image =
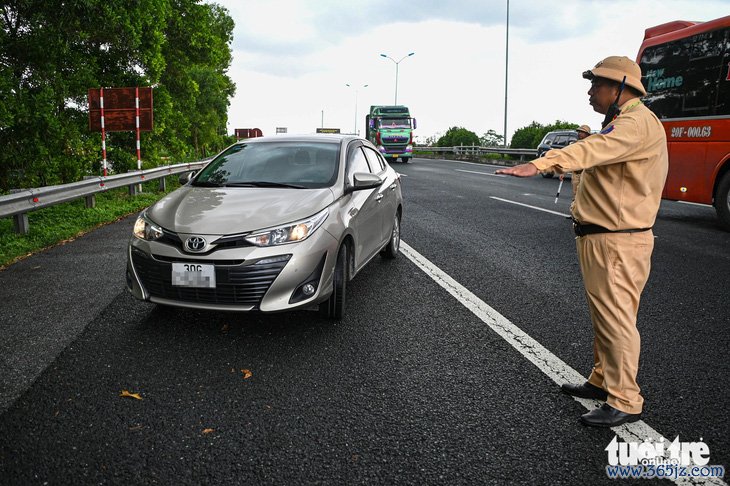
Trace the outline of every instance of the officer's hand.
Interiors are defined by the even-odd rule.
[[[526,163],[509,168],[496,170],[494,174],[501,174],[510,175],[518,177],[529,177],[537,175],[539,171],[537,169],[532,163]]]

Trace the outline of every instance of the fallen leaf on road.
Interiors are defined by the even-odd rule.
[[[250,370],[246,369],[242,369],[241,371],[243,374],[243,378],[246,379],[250,378],[252,376],[252,372]]]
[[[138,400],[143,400],[139,393],[130,393],[130,392],[126,390],[122,390],[121,394],[120,392],[120,397],[127,397],[134,398]]]
[[[224,324],[221,330],[222,333],[226,333],[228,332],[230,328],[229,324]]]
[[[208,434],[214,432],[214,429],[210,428],[207,428],[202,431],[203,434]]]

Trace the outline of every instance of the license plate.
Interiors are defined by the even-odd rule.
[[[393,158],[397,158],[399,156],[397,154],[393,154],[392,156]]]
[[[172,263],[172,270],[171,281],[173,286],[178,286],[200,288],[216,288],[215,270],[215,266],[211,264],[176,263]]]

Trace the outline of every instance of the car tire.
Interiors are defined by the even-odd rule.
[[[396,212],[393,223],[393,227],[390,238],[386,246],[382,249],[380,253],[383,258],[390,259],[394,259],[398,256],[400,245],[400,213]]]
[[[329,298],[319,306],[320,313],[325,317],[330,319],[339,320],[344,316],[346,299],[345,296],[348,277],[348,252],[347,245],[343,244],[338,252],[337,259],[333,275],[333,291]]]
[[[717,190],[714,196],[714,205],[721,224],[725,230],[730,231],[730,170],[724,174],[717,187]]]
[[[401,157],[401,161],[406,164],[410,162],[410,157]]]

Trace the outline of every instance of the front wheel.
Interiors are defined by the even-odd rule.
[[[333,276],[333,291],[328,300],[320,304],[319,310],[322,315],[333,320],[339,320],[344,316],[345,308],[345,295],[347,283],[348,269],[348,254],[346,244],[343,244],[339,250]]]
[[[717,187],[717,191],[714,198],[714,205],[721,224],[726,230],[730,231],[730,170],[724,174]]]
[[[388,243],[381,252],[381,256],[388,259],[393,259],[397,257],[399,251],[400,243],[400,214],[396,212],[393,223],[393,227],[390,239]]]
[[[410,157],[401,157],[401,161],[404,163],[409,163],[410,161]]]

